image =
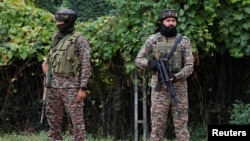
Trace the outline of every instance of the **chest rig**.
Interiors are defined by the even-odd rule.
[[[75,53],[75,43],[80,34],[78,33],[67,34],[63,39],[62,38],[56,46],[52,48],[52,51],[50,55],[50,58],[52,66],[52,73],[53,75],[62,76],[78,76],[80,72],[79,71],[80,63],[79,58]]]
[[[169,71],[174,73],[180,71],[182,67],[182,55],[181,46],[180,42],[182,38],[182,36],[181,34],[177,34],[175,38],[167,38],[167,39],[163,36],[159,34],[157,39],[156,48],[154,48],[153,53],[154,57],[159,60],[163,60],[167,68],[169,68]]]

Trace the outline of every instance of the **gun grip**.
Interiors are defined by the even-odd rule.
[[[155,89],[156,91],[160,91],[161,87],[161,83],[158,81],[156,86]]]

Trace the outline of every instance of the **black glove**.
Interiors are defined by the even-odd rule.
[[[176,82],[176,78],[177,79],[175,75],[172,73],[170,73],[170,77],[169,75],[170,79],[172,79],[172,82]]]
[[[153,59],[149,59],[151,60],[148,60],[148,68],[153,71],[157,71],[157,60]]]

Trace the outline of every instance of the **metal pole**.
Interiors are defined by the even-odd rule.
[[[134,130],[135,134],[134,132],[135,136],[134,134],[135,138],[134,141],[138,141],[138,86],[137,82],[138,76],[137,71],[135,71],[134,76],[134,84],[135,82],[134,87]]]
[[[141,123],[143,128],[143,140],[146,141],[147,139],[147,102],[146,104],[147,96],[147,81],[145,75],[145,70],[143,70],[143,78],[142,83],[138,84],[138,73],[139,72],[135,71],[134,76],[134,117],[134,127],[135,133],[134,137],[135,137],[134,141],[138,141],[138,124]],[[143,119],[141,120],[138,119],[138,88],[139,86],[142,87],[143,100],[142,104],[143,108]]]
[[[146,90],[147,86],[147,82],[146,80],[145,69],[143,72],[143,128],[144,126],[143,131],[144,141],[148,140],[147,139],[147,106],[146,102],[147,94],[147,88]]]

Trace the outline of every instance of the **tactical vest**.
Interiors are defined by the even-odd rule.
[[[70,34],[66,35],[63,39],[62,38],[56,46],[52,48],[52,52],[50,60],[51,60],[52,68],[52,73],[53,75],[62,76],[79,76],[80,71],[79,73],[80,62],[79,58],[75,53],[75,43],[80,34],[78,33],[72,33],[74,34]]]
[[[161,60],[165,60],[166,67],[168,67],[170,72],[177,72],[181,70],[182,66],[182,58],[181,45],[182,44],[178,43],[176,49],[172,54],[172,55],[169,60],[166,59],[168,55],[171,51],[172,48],[174,44],[176,39],[174,38],[169,38],[167,39],[163,36],[159,34],[157,40],[156,48],[153,51],[153,56],[157,59]]]

